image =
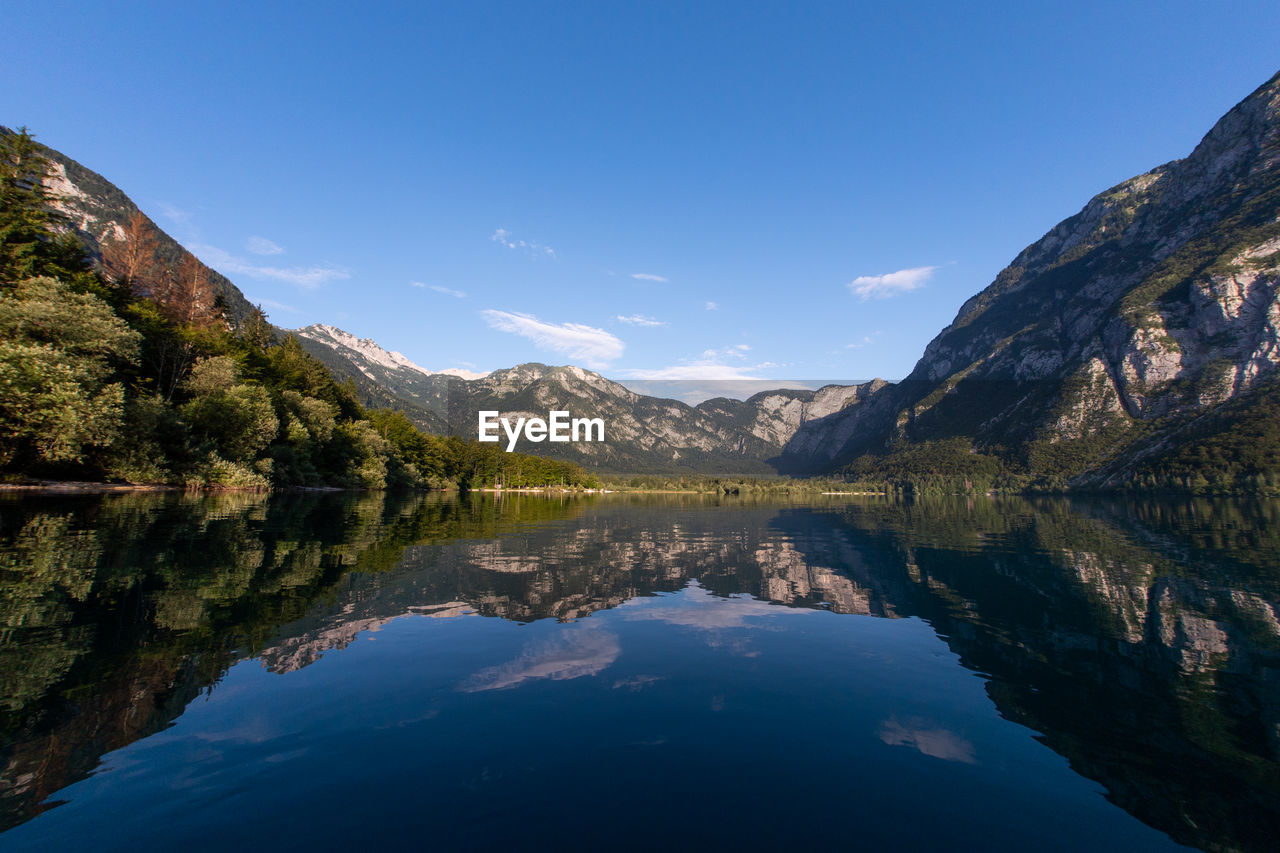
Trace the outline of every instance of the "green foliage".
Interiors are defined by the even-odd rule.
[[[577,466],[498,451],[456,439],[423,435],[402,415],[391,412],[365,413],[350,383],[341,384],[289,334],[281,340],[260,309],[240,311],[233,322],[192,303],[200,294],[170,288],[140,296],[126,285],[116,286],[90,268],[83,245],[67,229],[45,184],[51,163],[26,130],[0,133],[0,471],[7,475],[69,476],[254,489],[289,486],[335,486],[365,488],[581,484],[588,478]],[[175,268],[194,259],[184,255],[167,258]]]
[[[188,460],[190,443],[189,430],[174,408],[158,395],[139,394],[128,398],[125,403],[122,429],[106,455],[105,473],[111,479],[140,484],[172,482],[177,472]]]
[[[92,447],[106,447],[118,436],[124,398],[124,385],[113,380],[116,366],[136,358],[138,336],[96,296],[71,293],[65,285],[49,277],[25,280],[0,297],[0,464],[23,466],[37,463],[82,462]]]
[[[191,398],[179,410],[197,440],[209,446],[223,458],[236,462],[250,462],[274,440],[280,428],[270,393],[259,385],[237,382],[234,363],[229,358],[218,356],[197,362],[185,387]]]
[[[43,184],[50,165],[26,128],[22,128],[16,133],[0,133],[0,281],[9,284],[40,274],[53,236],[51,226],[56,217],[50,204],[51,196]]]
[[[1126,488],[1222,495],[1229,494],[1255,494],[1280,495],[1280,383],[1273,382],[1196,420],[1181,431],[1164,451],[1145,458],[1124,480]]]
[[[400,412],[363,410],[349,385],[339,385],[325,367],[305,353],[292,336],[276,342],[259,323],[248,323],[239,334],[217,325],[174,322],[151,300],[127,298],[99,282],[114,304],[48,276],[19,282],[0,296],[0,465],[7,474],[94,477],[104,476],[136,483],[166,482],[243,489],[295,486],[331,486],[373,489],[409,487],[577,487],[593,481],[577,465],[504,452],[493,446],[423,434]]]
[[[865,455],[855,460],[841,472],[850,481],[893,493],[926,494],[984,493],[994,490],[1016,488],[1022,484],[1014,465],[994,452],[975,447],[971,439],[962,436],[915,443],[899,442],[883,455]]]

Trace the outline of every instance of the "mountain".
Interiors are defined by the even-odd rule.
[[[249,318],[255,310],[240,290],[229,279],[205,265],[145,215],[123,191],[102,176],[58,151],[42,145],[41,152],[49,161],[51,168],[45,186],[60,199],[56,207],[64,218],[64,228],[77,236],[95,264],[118,276],[127,275],[133,279],[137,289],[151,293],[162,301],[177,288],[191,291],[193,284],[208,292],[211,301],[221,304],[229,321],[236,326]],[[0,125],[0,135],[12,134],[11,130]],[[140,248],[127,259],[130,247]]]
[[[394,408],[403,412],[421,429],[441,435],[447,431],[446,414],[450,380],[458,377],[456,372],[434,372],[418,366],[398,352],[387,351],[370,339],[362,339],[335,327],[322,324],[313,325],[292,331],[306,351],[324,364],[337,378],[354,382],[363,404],[378,408]]]
[[[777,467],[771,463],[803,422],[830,414],[865,397],[862,391],[834,386],[817,391],[769,391],[745,401],[711,400],[699,407],[637,394],[590,371],[571,366],[521,365],[487,375],[457,370],[431,371],[377,344],[329,325],[316,324],[292,331],[303,348],[340,379],[352,381],[363,404],[401,410],[423,431],[475,438],[478,410],[498,410],[502,416],[544,417],[550,409],[566,409],[576,417],[603,417],[607,423],[606,442],[573,444],[522,443],[520,449],[616,472],[774,474]],[[51,166],[46,184],[56,198],[63,229],[75,234],[96,266],[115,279],[129,279],[135,292],[150,294],[180,321],[216,316],[220,307],[234,328],[259,314],[233,282],[201,262],[149,219],[119,187],[60,152],[40,145]]]
[[[771,390],[742,401],[719,398],[694,405],[642,396],[581,367],[526,364],[482,376],[424,369],[400,355],[329,325],[313,325],[295,332],[305,349],[355,386],[366,404],[400,409],[426,431],[476,436],[476,411],[497,410],[504,416],[544,417],[551,408],[606,420],[604,443],[520,444],[523,449],[613,472],[764,474],[833,472],[860,479],[962,478],[974,483],[1063,487],[1280,488],[1280,79],[1277,74],[1223,117],[1188,157],[1161,166],[1101,193],[1022,252],[934,338],[907,379],[807,391]],[[222,304],[234,326],[255,312],[233,283],[202,264],[150,221],[117,187],[56,151],[48,150],[67,222],[101,265],[159,296]]]
[[[1159,483],[1162,472],[1178,480],[1212,475],[1244,451],[1251,461],[1237,465],[1241,478],[1280,474],[1280,433],[1273,427],[1280,408],[1277,383],[1280,343],[1280,81],[1278,74],[1225,115],[1187,158],[1169,163],[1103,192],[1018,255],[990,286],[964,303],[953,322],[933,339],[906,381],[881,387],[864,402],[802,428],[788,443],[786,457],[814,471],[853,462],[850,472],[883,470],[886,463],[931,458],[942,469],[966,456],[988,458],[1048,483],[1100,487]]]
[[[829,386],[818,391],[784,390],[762,392],[745,401],[716,398],[693,407],[678,401],[640,395],[592,371],[577,367],[528,363],[482,375],[429,371],[375,343],[331,326],[315,325],[295,331],[305,349],[342,378],[351,378],[366,404],[398,408],[425,430],[475,438],[480,410],[499,411],[502,418],[545,417],[550,410],[567,410],[574,417],[602,418],[606,424],[606,441],[559,444],[521,442],[519,449],[612,472],[710,473],[769,475],[777,472],[774,460],[803,423],[830,415],[865,398],[874,386]]]
[[[948,477],[1060,487],[1280,487],[1280,116],[1280,78],[1278,74],[1225,115],[1187,158],[1169,163],[1106,190],[1019,254],[992,284],[964,304],[951,324],[934,338],[906,380],[800,391],[768,391],[743,401],[720,398],[692,406],[640,396],[581,368],[523,365],[472,381],[412,377],[399,368],[395,379],[383,383],[406,411],[422,405],[462,435],[474,435],[476,409],[540,416],[552,407],[607,420],[612,439],[606,446],[543,444],[538,450],[609,470],[838,473],[857,478]],[[372,384],[378,371],[356,359],[344,375],[360,372]]]
[[[10,784],[0,786],[0,829],[57,806],[56,791],[95,772],[105,754],[165,729],[238,662],[252,657],[273,673],[293,672],[399,618],[447,618],[468,613],[519,622],[580,620],[632,600],[684,590],[692,606],[761,603],[867,617],[916,618],[932,626],[963,667],[982,673],[993,706],[1106,789],[1113,802],[1190,847],[1217,850],[1272,850],[1280,816],[1274,732],[1280,718],[1279,519],[1273,502],[1077,502],[936,500],[925,506],[883,500],[801,509],[740,503],[730,516],[709,501],[617,499],[462,501],[417,495],[224,495],[121,495],[93,512],[93,528],[112,534],[86,536],[82,505],[18,503],[7,518],[14,553],[32,562],[57,553],[61,571],[12,573],[19,593],[4,600],[11,638],[0,657],[0,763]]]
[[[365,404],[398,408],[425,430],[475,438],[480,410],[500,411],[500,417],[546,417],[550,410],[567,410],[574,417],[603,418],[607,426],[605,443],[521,444],[521,449],[614,472],[711,473],[767,475],[777,473],[777,457],[803,424],[828,417],[866,399],[886,383],[825,387],[818,390],[777,390],[761,392],[744,401],[716,397],[693,407],[680,401],[644,396],[583,367],[528,363],[482,375],[453,371],[432,372],[375,343],[331,326],[315,325],[294,331],[305,349],[338,376],[354,381]]]

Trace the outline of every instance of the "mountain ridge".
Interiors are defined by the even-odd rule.
[[[1220,119],[1190,154],[1118,184],[1095,197],[1024,250],[986,288],[963,303],[955,319],[932,340],[905,381],[881,389],[863,407],[836,414],[825,428],[834,439],[818,449],[817,468],[860,461],[850,472],[868,473],[907,445],[951,440],[969,454],[988,455],[1046,484],[1113,488],[1157,473],[1144,466],[1175,445],[1179,430],[1189,422],[1249,393],[1274,394],[1280,344],[1280,74],[1275,75]],[[796,445],[788,451],[801,457],[813,447]]]
[[[118,187],[104,177],[57,150],[38,142],[37,146],[50,163],[46,186],[57,200],[56,209],[65,219],[63,229],[75,234],[95,266],[112,271],[116,259],[113,254],[123,249],[132,240],[145,246],[146,256],[137,260],[137,269],[128,272],[142,292],[161,293],[169,284],[168,280],[180,274],[184,267],[203,279],[221,304],[229,322],[235,327],[247,321],[257,310],[231,280],[204,263],[154,222]],[[14,131],[0,124],[0,135],[12,135]],[[123,271],[114,269],[115,276],[123,275]]]
[[[297,331],[305,349],[342,377],[353,379],[366,401],[381,401],[398,408],[424,429],[475,438],[479,410],[497,410],[504,417],[544,417],[551,409],[566,409],[576,416],[606,418],[606,444],[538,445],[538,453],[622,473],[656,472],[721,473],[767,475],[779,473],[774,460],[805,422],[829,415],[866,397],[864,387],[831,385],[817,390],[780,389],[760,392],[744,401],[721,397],[692,406],[682,401],[639,394],[597,372],[573,365],[552,366],[533,361],[471,377],[428,371],[368,339],[360,339],[335,327],[316,325]]]
[[[374,342],[320,322],[289,333],[333,373],[354,383],[366,405],[397,408],[428,432],[474,437],[477,409],[540,417],[553,408],[607,420],[611,440],[597,445],[539,445],[535,450],[606,470],[752,474],[837,472],[854,479],[961,478],[968,489],[976,484],[1059,488],[1198,487],[1207,476],[1218,477],[1215,487],[1280,486],[1280,451],[1267,455],[1280,440],[1264,413],[1280,410],[1280,82],[1278,73],[1221,117],[1187,157],[1169,162],[1106,189],[1024,249],[932,339],[905,381],[758,392],[746,400],[716,398],[693,405],[636,393],[584,368],[529,363],[485,374],[428,370]],[[207,267],[154,224],[117,187],[59,152],[44,147],[53,163],[49,184],[60,193],[59,208],[96,263],[158,293],[183,276],[208,284],[233,326],[259,314],[230,280]],[[1241,430],[1257,439],[1240,465],[1228,457]],[[130,244],[147,246],[145,263],[134,265],[125,255]]]

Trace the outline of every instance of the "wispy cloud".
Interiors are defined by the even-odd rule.
[[[331,281],[347,279],[351,276],[347,270],[334,266],[321,266],[284,268],[258,265],[216,247],[200,244],[193,244],[189,248],[207,264],[225,274],[244,275],[252,278],[282,281],[307,290],[315,289]]]
[[[592,369],[602,369],[622,355],[625,346],[624,342],[605,330],[577,323],[554,324],[542,321],[532,315],[488,309],[480,313],[492,328],[525,337],[541,348],[564,354]]]
[[[461,368],[447,368],[433,372],[460,377],[464,379],[471,380],[482,378],[489,375],[490,371],[478,371]]]
[[[259,303],[263,306],[289,313],[299,313],[299,309],[289,305],[268,299],[259,299]]]
[[[710,311],[714,311],[719,309],[718,303],[713,301],[705,301],[705,310]]]
[[[751,347],[745,344],[738,344],[718,349],[706,349],[697,357],[684,360],[677,364],[655,369],[631,369],[622,371],[620,375],[624,378],[643,380],[726,380],[759,379],[758,371],[779,366],[772,362],[763,362],[752,365],[743,364]]]
[[[418,281],[411,281],[410,285],[416,288],[428,289],[446,295],[452,296],[459,299],[466,298],[467,294],[465,292],[440,285],[433,284],[429,285]]]
[[[846,344],[844,348],[849,349],[861,348],[875,343],[875,339],[883,333],[878,330],[869,335],[863,336],[863,338],[859,341]]]
[[[514,238],[512,234],[504,228],[498,228],[491,236],[491,240],[509,249],[521,249],[525,250],[535,257],[540,256],[545,256],[555,259],[557,254],[551,247],[543,245],[535,241],[529,241]]]
[[[617,320],[621,322],[633,325],[645,327],[652,327],[669,325],[665,321],[661,321],[654,318],[636,314],[627,316],[621,315],[617,315]]]
[[[286,250],[269,239],[258,236],[250,236],[246,242],[246,248],[250,253],[261,256],[268,256],[284,254]]]
[[[633,273],[629,276],[634,279],[658,282],[668,282],[669,279],[661,275],[646,273]]]
[[[905,269],[881,275],[867,276],[859,276],[847,284],[852,293],[865,301],[872,298],[882,299],[890,297],[922,287],[938,268],[936,265]]]
[[[192,218],[193,214],[176,206],[164,201],[157,201],[156,207],[164,218],[172,222],[179,224],[188,224]]]

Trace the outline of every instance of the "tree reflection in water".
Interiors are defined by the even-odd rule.
[[[0,502],[0,578],[4,633],[0,637],[0,826],[13,827],[57,803],[57,791],[92,772],[104,755],[168,726],[237,662],[252,657],[276,673],[296,671],[406,613],[440,617],[470,612],[524,623],[548,618],[567,623],[640,597],[684,590],[706,606],[645,615],[698,628],[713,641],[754,614],[780,605],[883,618],[918,617],[928,621],[967,667],[984,675],[988,695],[1003,716],[1030,728],[1126,811],[1184,843],[1210,848],[1264,849],[1280,828],[1280,504],[1199,500],[1167,502],[988,499],[908,503],[874,500],[786,504],[687,497],[479,497],[233,493],[213,496],[129,495],[93,498],[9,498]],[[601,672],[619,656],[618,640],[608,631],[586,623],[550,639],[530,643],[518,657],[480,671],[458,688],[466,692],[503,690],[532,679],[558,680]],[[974,745],[934,720],[890,717],[876,732],[880,741],[953,763],[974,763]],[[664,675],[619,678],[613,687],[626,693],[648,689]]]

